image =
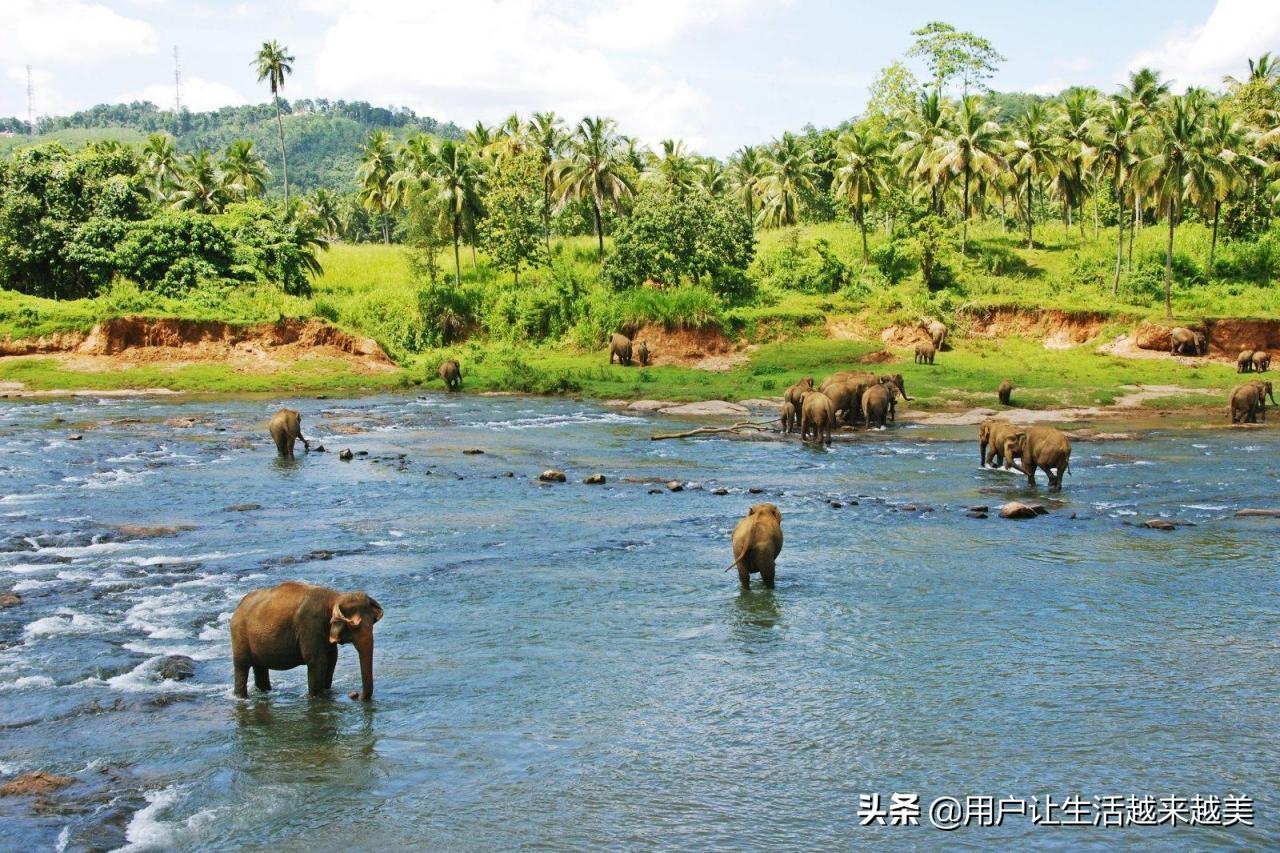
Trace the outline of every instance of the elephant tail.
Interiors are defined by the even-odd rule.
[[[743,556],[736,556],[733,562],[722,571],[727,572],[731,570],[739,567],[739,563]]]

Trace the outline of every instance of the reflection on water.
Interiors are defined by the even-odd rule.
[[[1258,828],[1162,832],[1170,846],[1276,846],[1280,711],[1273,698],[1280,624],[1274,557],[1276,521],[1233,517],[1244,506],[1274,506],[1280,479],[1280,432],[1208,430],[1151,432],[1134,441],[1077,444],[1065,492],[1051,498],[1013,473],[977,470],[972,429],[897,427],[819,452],[792,443],[647,440],[657,422],[572,401],[442,396],[346,400],[65,400],[0,408],[0,589],[24,600],[0,612],[0,776],[44,768],[78,780],[45,806],[0,798],[8,846],[27,848],[294,846],[505,849],[517,846],[759,848],[980,845],[1075,847],[1088,843],[1147,848],[1151,834],[1061,835],[1020,823],[957,834],[858,827],[858,793],[942,795],[1250,794],[1258,800]],[[370,592],[387,610],[376,630],[377,700],[368,707],[344,698],[360,682],[355,654],[340,653],[332,698],[307,699],[305,669],[273,674],[272,693],[232,699],[227,621],[244,593],[288,578]],[[749,504],[778,503],[787,535],[775,590],[742,590],[727,565],[730,532]],[[262,424],[284,403],[302,409],[306,435],[329,450],[279,461]],[[965,517],[970,505],[1041,499],[1053,512],[1026,523]],[[163,679],[164,656],[190,656],[197,674],[182,683]],[[1152,516],[1193,524],[1166,533],[1136,526]],[[552,466],[568,473],[566,485],[538,485],[535,475]],[[673,477],[696,485],[677,493],[649,490]],[[599,471],[606,485],[580,483]]]

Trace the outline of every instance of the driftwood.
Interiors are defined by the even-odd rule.
[[[734,433],[746,430],[776,430],[778,422],[774,420],[766,422],[756,422],[748,421],[738,422],[728,426],[716,427],[702,427],[682,432],[657,434],[651,436],[651,440],[679,439],[702,435]]]

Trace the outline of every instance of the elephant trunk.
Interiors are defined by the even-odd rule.
[[[353,642],[359,657],[362,687],[359,697],[360,701],[368,702],[372,699],[374,685],[373,672],[373,657],[374,643],[371,629],[366,629],[359,634]],[[356,698],[354,693],[351,698]]]

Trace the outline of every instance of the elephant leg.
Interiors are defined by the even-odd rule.
[[[327,658],[322,657],[319,659],[313,658],[307,665],[308,692],[310,696],[322,696],[326,690],[323,682],[328,665]]]
[[[737,564],[737,570],[741,588],[745,590],[750,588],[750,574],[743,562],[739,561]]]
[[[323,675],[322,689],[328,690],[332,688],[333,677],[338,657],[337,646],[332,644],[328,651],[328,656]]]
[[[256,688],[261,691],[270,691],[271,687],[268,668],[266,666],[255,664],[253,668],[254,679]]]
[[[1033,458],[1024,455],[1022,465],[1024,472],[1027,476],[1029,485],[1035,487],[1035,474],[1037,466]]]
[[[293,435],[288,435],[285,439],[286,449],[285,456],[290,459],[294,459],[294,450],[296,439]]]
[[[770,567],[762,568],[761,573],[763,584],[767,589],[774,589],[775,570],[771,565]]]
[[[247,698],[247,681],[250,664],[247,658],[237,657],[233,661],[234,672],[233,689],[234,695],[239,698]]]

